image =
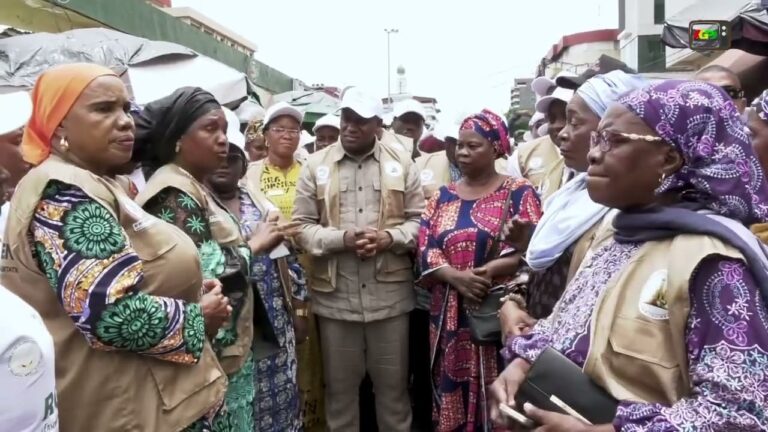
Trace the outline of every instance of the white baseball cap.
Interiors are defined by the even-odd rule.
[[[551,95],[545,96],[538,100],[535,107],[537,111],[543,113],[547,113],[549,107],[553,101],[558,100],[565,101],[563,102],[568,103],[574,94],[573,90],[557,87]]]
[[[263,119],[265,115],[265,111],[264,108],[254,101],[250,100],[245,100],[235,111],[239,119],[240,123],[248,123],[255,119]]]
[[[528,126],[532,126],[536,123],[541,120],[544,120],[546,117],[544,113],[536,111],[529,121]]]
[[[393,108],[393,113],[395,117],[399,117],[407,113],[414,113],[418,115],[426,122],[426,112],[422,104],[414,99],[407,99],[396,103]]]
[[[226,134],[229,142],[235,145],[239,148],[244,151],[245,149],[245,139],[244,135],[240,131],[240,123],[238,118],[236,114],[232,111],[226,107],[222,107],[227,121],[227,130]]]
[[[326,114],[318,119],[312,129],[313,133],[316,133],[319,128],[326,127],[332,127],[340,131],[340,118],[333,114]]]
[[[350,109],[362,117],[368,119],[375,117],[382,119],[384,118],[384,108],[381,100],[364,92],[358,88],[354,87],[346,90],[342,98],[340,109]]]
[[[28,92],[24,91],[19,91],[6,94],[0,94],[0,134],[5,134],[15,130],[25,125],[31,116],[33,107],[31,98]]]
[[[556,75],[555,78],[549,78],[545,76],[538,77],[533,80],[531,84],[531,87],[537,97],[545,97],[552,88],[556,86],[556,82],[557,78],[564,77],[574,77],[577,75],[568,71],[562,71]]]
[[[297,120],[297,122],[301,124],[303,121],[303,113],[298,109],[285,102],[281,101],[273,105],[267,109],[264,119],[264,125],[268,125],[272,121],[279,117],[284,116],[289,116]]]

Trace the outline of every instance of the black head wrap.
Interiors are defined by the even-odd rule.
[[[195,121],[209,112],[222,107],[212,94],[198,87],[183,87],[176,90],[170,95],[152,102],[144,106],[142,112],[135,117],[136,131],[135,145],[142,150],[134,157],[144,163],[145,167],[153,171],[173,160],[175,154],[177,142]]]

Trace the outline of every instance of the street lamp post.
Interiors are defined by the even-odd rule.
[[[390,40],[391,34],[395,33],[395,34],[399,33],[399,30],[395,28],[388,29],[384,29],[387,35],[387,79],[388,97],[388,101],[390,105],[392,104],[391,91],[391,65],[390,44]]]

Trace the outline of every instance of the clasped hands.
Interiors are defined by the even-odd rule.
[[[364,259],[371,258],[375,256],[379,253],[388,249],[393,244],[393,237],[386,231],[370,227],[362,229],[348,230],[344,232],[344,246],[346,250],[355,252],[359,258]]]

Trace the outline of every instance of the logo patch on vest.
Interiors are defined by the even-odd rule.
[[[156,223],[157,219],[147,213],[137,204],[133,201],[120,197],[119,200],[123,208],[136,222],[132,224],[132,228],[136,233],[145,229]]]
[[[531,170],[536,170],[541,168],[543,164],[543,162],[542,158],[538,157],[532,157],[528,164],[528,169]]]
[[[390,161],[386,163],[384,167],[384,171],[390,176],[395,177],[402,175],[403,171],[402,167],[398,162],[394,161]]]
[[[649,318],[656,320],[669,320],[669,315],[668,306],[666,297],[667,283],[667,278],[668,274],[667,270],[656,270],[648,279],[642,289],[639,301],[639,309],[642,314]]]
[[[316,174],[317,184],[322,185],[327,184],[329,179],[330,171],[329,167],[322,165],[324,166],[319,166],[316,170]]]
[[[422,184],[426,185],[435,183],[434,182],[434,173],[432,170],[426,169],[421,172],[420,176]]]
[[[11,373],[18,377],[25,377],[36,373],[42,360],[42,352],[38,344],[34,341],[30,339],[25,339],[18,342],[10,349],[10,353],[8,367]]]

